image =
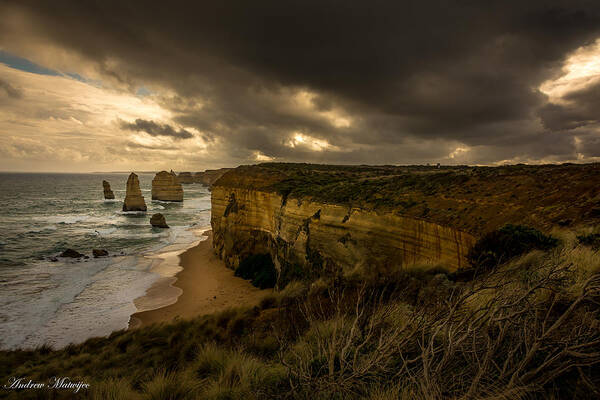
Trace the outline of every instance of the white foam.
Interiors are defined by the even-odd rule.
[[[58,214],[56,215],[42,216],[32,217],[33,220],[46,222],[51,224],[62,225],[70,225],[80,223],[106,223],[106,217],[98,216],[87,214]]]
[[[167,280],[168,283],[171,278],[170,285],[175,279],[173,278],[182,268],[179,263],[179,256],[188,249],[195,246],[200,242],[208,238],[202,235],[207,229],[206,228],[200,229],[185,229],[195,240],[184,244],[173,244],[163,248],[160,253],[146,255],[147,258],[153,260],[151,271],[159,275],[161,280]],[[141,296],[135,299],[134,302],[138,312],[156,309],[175,303],[183,291],[179,288],[175,287],[169,285],[169,291],[161,287],[161,293],[159,297],[155,295],[149,295],[147,291]]]
[[[82,215],[57,215],[38,218],[51,223],[60,224],[73,224],[79,222],[86,221],[90,220],[91,216],[90,215],[86,215],[80,214]]]
[[[138,246],[136,239],[152,239],[139,242],[144,249],[139,255],[111,257],[76,261],[61,258],[58,262],[34,261],[23,267],[1,269],[0,281],[0,348],[8,349],[33,347],[47,342],[55,347],[61,347],[71,342],[80,342],[92,336],[107,335],[114,330],[127,328],[130,315],[136,311],[133,301],[144,294],[161,277],[174,275],[179,268],[176,254],[190,247],[202,239],[195,236],[210,226],[210,196],[199,198],[188,198],[177,207],[167,207],[161,202],[148,204],[150,209],[167,209],[174,214],[173,222],[187,219],[194,227],[172,225],[171,229],[159,231],[152,228],[148,222],[149,214],[142,212],[124,212],[117,210],[118,206],[103,206],[102,202],[113,203],[120,200],[105,201],[98,196],[89,201],[90,206],[82,208],[78,203],[67,208],[65,198],[56,198],[57,204],[45,204],[49,207],[56,207],[56,215],[32,215],[22,231],[41,232],[45,230],[57,231],[49,235],[57,242],[71,243],[71,238],[86,239],[101,243],[104,238],[111,238],[106,243],[121,243],[120,238],[132,240],[133,246]],[[152,263],[160,261],[152,257],[171,252],[168,257],[170,261],[154,272],[150,270]],[[7,216],[4,222],[22,223],[22,218]],[[112,256],[122,249],[112,249],[107,245]],[[92,206],[91,214],[83,214]],[[125,190],[114,190],[116,194]]]
[[[14,323],[11,328],[12,336],[21,339],[8,343],[4,343],[4,347],[15,347],[30,348],[46,343],[56,348],[61,348],[70,343],[79,343],[93,336],[105,336],[116,330],[127,328],[129,317],[135,310],[133,299],[140,296],[157,278],[156,274],[148,270],[150,264],[137,257],[119,257],[115,258],[92,260],[81,268],[87,272],[78,275],[80,285],[73,281],[74,269],[66,265],[60,266],[64,269],[68,269],[68,273],[57,273],[53,279],[70,279],[70,285],[62,285],[46,292],[46,296],[41,296],[35,307],[29,307],[33,312],[25,320],[27,326],[22,326],[23,335],[16,335]]]
[[[109,235],[117,231],[117,228],[115,227],[110,227],[112,228],[108,228],[102,229],[103,228],[95,229],[94,231],[101,236],[105,235]]]
[[[47,231],[56,231],[57,229],[58,228],[54,225],[45,225],[47,226],[37,227],[32,227],[28,228],[28,232],[26,233],[35,233]]]

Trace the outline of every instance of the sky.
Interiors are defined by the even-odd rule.
[[[160,170],[193,171],[269,161],[347,164],[475,164],[600,162],[600,2],[595,0],[385,1],[318,0],[153,2],[143,1],[2,1],[0,9],[0,171],[92,172],[97,171]]]

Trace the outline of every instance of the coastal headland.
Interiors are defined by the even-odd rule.
[[[156,256],[150,269],[163,277],[134,303],[139,311],[130,318],[130,328],[60,349],[43,348],[0,353],[1,377],[22,376],[38,383],[52,375],[80,376],[90,384],[90,398],[131,398],[274,399],[341,398],[345,399],[554,398],[585,399],[600,386],[599,366],[600,320],[600,166],[596,164],[483,167],[393,166],[344,166],[271,163],[230,169],[211,186],[211,230],[206,238],[187,250],[173,247]]]

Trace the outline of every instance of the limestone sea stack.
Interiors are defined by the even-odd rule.
[[[146,205],[140,189],[138,176],[134,173],[131,173],[127,181],[126,194],[123,206],[123,211],[147,211]]]
[[[104,197],[104,198],[108,200],[110,199],[115,199],[113,191],[111,189],[109,181],[103,180],[102,185],[103,183]]]
[[[166,171],[162,171],[157,173],[152,182],[152,200],[170,201],[177,202],[183,202],[183,189],[175,173],[170,173]]]
[[[169,228],[169,227],[166,222],[164,215],[160,213],[155,213],[157,214],[153,214],[150,220],[150,222],[153,227],[164,228]]]
[[[178,176],[178,179],[180,183],[185,184],[190,184],[194,183],[194,178],[191,172],[180,172]]]

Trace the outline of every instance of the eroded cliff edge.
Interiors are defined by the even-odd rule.
[[[214,250],[233,269],[246,257],[256,254],[270,254],[277,269],[284,275],[296,271],[303,276],[332,268],[350,269],[363,267],[373,271],[415,264],[433,264],[456,270],[467,266],[466,255],[478,237],[507,223],[524,224],[546,230],[552,227],[599,223],[600,214],[600,169],[598,165],[570,165],[486,167],[454,167],[440,168],[423,166],[407,167],[331,166],[299,164],[264,164],[256,166],[243,166],[228,172],[214,184],[212,192],[212,221]],[[556,191],[564,182],[569,182],[571,191]]]
[[[213,187],[212,198],[212,210],[213,244],[216,252],[229,266],[235,268],[243,258],[253,254],[270,253],[278,271],[300,268],[305,273],[313,272],[317,269],[337,266],[347,269],[359,267],[374,269],[421,263],[440,263],[452,269],[460,268],[466,264],[465,257],[475,240],[470,234],[422,220],[399,216],[389,213],[365,210],[301,199],[288,199],[276,193],[242,188],[217,187]]]

